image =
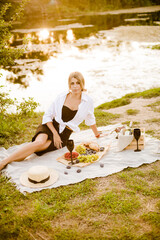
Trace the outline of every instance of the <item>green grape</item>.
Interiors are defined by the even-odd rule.
[[[98,154],[94,154],[90,155],[80,155],[78,156],[78,160],[81,162],[87,163],[96,161],[98,158],[99,157]]]
[[[75,150],[77,151],[75,152],[78,152],[80,154],[85,154],[86,152],[86,148],[82,145],[78,145]]]

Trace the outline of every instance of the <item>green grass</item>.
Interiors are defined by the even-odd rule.
[[[146,221],[151,222],[155,227],[160,228],[160,215],[158,210],[160,210],[160,209],[157,209],[157,212],[150,212],[146,214],[145,214],[141,217]]]
[[[133,93],[127,94],[121,98],[110,101],[112,102],[107,102],[98,106],[97,109],[104,109],[108,110],[106,109],[114,108],[126,105],[131,103],[131,100],[134,98],[151,98],[160,96],[160,88],[155,88],[147,90],[146,90],[142,92]]]
[[[160,123],[160,118],[153,118],[145,121],[148,123]]]
[[[149,107],[153,110],[151,111],[160,112],[160,101],[157,101],[151,104],[147,105],[147,107]]]
[[[0,120],[1,124],[0,129],[0,145],[6,148],[13,145],[22,144],[20,143],[31,141],[31,139],[35,132],[37,127],[41,122],[43,113],[36,113],[31,116],[20,117],[16,115],[6,115],[6,118],[4,122],[4,116],[0,116]]]
[[[159,161],[149,165],[144,165],[136,169],[129,168],[121,172],[108,177],[107,178],[88,180],[72,185],[64,186],[54,189],[48,189],[30,194],[23,195],[3,176],[0,177],[0,201],[1,205],[0,220],[0,239],[41,239],[40,236],[46,239],[73,239],[77,240],[88,239],[122,239],[156,239],[160,236],[159,231],[160,190],[159,186],[160,168]],[[148,204],[152,207],[153,211],[147,208]],[[103,182],[103,188],[100,187]]]
[[[131,103],[131,99],[127,97],[121,97],[123,98],[112,100],[111,102],[107,102],[102,104],[97,107],[97,109],[105,109],[107,110],[111,108],[114,108],[126,105]]]
[[[138,109],[130,109],[126,110],[126,113],[129,115],[136,115],[140,112],[139,111]]]
[[[125,214],[134,212],[135,210],[139,209],[140,205],[140,203],[137,197],[133,194],[129,192],[127,192],[123,190],[119,191],[120,190],[113,191],[113,190],[104,194],[98,199],[94,202],[91,204],[94,204],[94,211],[98,211],[100,213],[104,213],[121,214]]]
[[[46,189],[38,192],[22,194],[18,191],[13,183],[9,182],[9,178],[0,175],[0,239],[5,240],[25,240],[42,239],[52,240],[56,239],[68,240],[72,239],[79,240],[134,240],[151,240],[160,238],[159,226],[160,196],[159,177],[160,179],[160,160],[148,165],[146,164],[138,168],[128,168],[120,172],[104,178],[88,179],[79,183],[51,189]],[[17,132],[10,132],[9,136],[3,144],[6,148],[14,144],[19,144],[30,140],[42,118],[42,112],[23,118],[23,124]],[[98,126],[110,124],[113,120],[117,119],[119,115],[110,114],[98,108],[94,110]],[[9,115],[8,121],[12,120]],[[81,129],[85,128],[82,123]],[[155,119],[151,121],[160,122]],[[133,122],[134,126],[138,122]],[[128,125],[128,121],[124,122]]]
[[[42,121],[40,120],[42,117],[42,113],[36,113],[35,110],[39,104],[34,101],[33,98],[25,99],[20,103],[15,99],[14,100],[9,97],[9,93],[4,92],[3,90],[3,86],[0,86],[0,102],[1,106],[0,111],[0,145],[5,147],[6,148],[7,148],[13,144],[18,144],[22,142],[31,141],[31,136],[33,136],[33,132],[37,127],[37,125]],[[13,108],[15,111],[15,113],[10,112]]]
[[[143,195],[146,196],[150,196],[154,198],[160,198],[160,188],[159,184],[160,172],[159,170],[158,172],[156,168],[150,171],[146,171],[144,174],[143,172],[139,170],[135,170],[132,172],[127,171],[123,171],[123,172],[118,174],[120,178],[124,181],[127,188],[131,189],[135,192],[139,192]],[[154,179],[154,184],[153,182]]]
[[[160,44],[159,44],[152,46],[152,49],[155,50],[160,50]]]
[[[136,127],[140,125],[140,122],[136,121],[133,121],[132,126],[132,127]],[[130,122],[131,121],[125,121],[121,123],[124,125],[125,125],[129,126]]]
[[[154,131],[156,130],[146,130],[145,133],[150,135],[153,136],[154,136],[156,132]]]
[[[109,113],[106,112],[101,110],[102,109],[95,109],[95,110],[94,114],[95,112],[96,123],[98,127],[103,126],[105,126],[111,124],[113,120],[117,119],[121,116],[119,114],[115,114]],[[80,129],[82,130],[91,128],[87,126],[86,127],[85,122],[84,122],[80,124]]]

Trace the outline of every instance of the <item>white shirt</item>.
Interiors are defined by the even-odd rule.
[[[43,117],[42,124],[46,124],[48,122],[52,122],[53,119],[56,118],[55,119],[59,124],[59,132],[61,133],[64,129],[67,126],[73,130],[75,132],[79,132],[80,130],[78,126],[81,123],[85,120],[85,124],[89,126],[95,124],[94,108],[92,99],[87,95],[83,92],[82,93],[81,99],[81,103],[79,104],[77,113],[76,114],[73,119],[67,122],[64,122],[62,119],[62,108],[64,104],[68,92],[63,92],[62,94],[58,95],[58,97],[52,103],[49,108],[45,113]]]

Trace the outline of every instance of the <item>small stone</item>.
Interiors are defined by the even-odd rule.
[[[81,169],[77,169],[77,173],[80,173],[81,171]]]
[[[69,173],[66,171],[63,173],[67,175]]]
[[[102,163],[100,163],[100,167],[103,168],[104,166],[104,164]]]
[[[68,166],[65,168],[70,169],[71,169],[71,166]]]
[[[105,148],[104,147],[100,147],[100,151],[104,151]]]

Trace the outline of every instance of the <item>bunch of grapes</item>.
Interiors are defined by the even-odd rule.
[[[78,145],[75,150],[77,151],[75,152],[78,152],[80,154],[85,154],[86,153],[86,149],[85,146],[81,145]]]
[[[78,160],[81,162],[87,163],[96,161],[99,157],[98,154],[93,154],[91,155],[80,155],[78,156]]]
[[[81,154],[82,155],[92,155],[97,153],[97,151],[87,148],[86,147],[86,152]]]

